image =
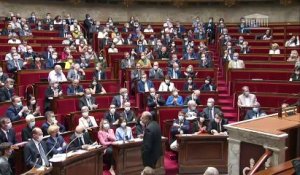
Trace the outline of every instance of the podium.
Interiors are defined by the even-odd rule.
[[[60,162],[52,162],[53,170],[52,168],[51,175],[72,175],[79,174],[98,175],[102,175],[103,169],[103,154],[104,148],[94,148],[96,149],[89,150],[85,153],[73,155],[74,156],[69,157],[65,160]]]
[[[198,135],[190,134],[184,134],[180,135],[177,135],[177,141],[179,145],[178,156],[179,175],[192,174],[202,174],[205,172],[206,168],[211,166],[217,168],[220,173],[227,173],[227,161],[228,149],[227,136],[216,136],[208,134],[202,134]]]
[[[141,174],[141,173],[144,168],[141,153],[142,139],[137,139],[134,141],[129,141],[124,142],[120,141],[116,142],[112,145],[113,150],[113,154],[116,165],[115,171],[117,175],[134,175]],[[163,154],[156,164],[155,174],[158,175],[164,175],[165,173],[164,164],[164,160],[165,146],[167,139],[163,137],[162,140],[162,146],[163,150]]]
[[[259,118],[239,122],[225,126],[227,129],[229,134],[228,143],[228,174],[235,175],[242,174],[243,169],[248,167],[249,168],[251,164],[255,164],[261,160],[262,156],[266,154],[266,151],[271,152],[271,156],[265,157],[266,161],[260,162],[260,165],[257,170],[259,171],[271,167],[276,166],[284,162],[300,156],[300,113],[293,114],[295,115],[279,118],[277,114],[278,113]]]

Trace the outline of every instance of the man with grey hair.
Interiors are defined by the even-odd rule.
[[[32,131],[35,126],[35,119],[34,115],[30,114],[26,116],[25,120],[27,124],[27,125],[24,129],[23,127],[22,134],[22,141],[27,141],[32,138]]]
[[[246,115],[244,119],[245,120],[247,120],[261,117],[266,115],[266,114],[262,109],[261,111],[260,104],[259,102],[255,102],[252,109],[247,111]]]
[[[207,103],[207,107],[203,109],[203,113],[205,113],[206,118],[210,120],[214,119],[215,115],[216,114],[221,112],[221,110],[219,108],[215,107],[215,100],[212,98],[208,98]]]
[[[60,65],[56,65],[54,68],[54,70],[50,71],[48,77],[48,81],[51,82],[55,82],[53,81],[59,82],[63,82],[67,81],[67,80],[63,72],[62,71],[62,67]]]
[[[69,81],[78,80],[83,80],[85,77],[85,72],[84,70],[80,68],[80,64],[79,63],[75,63],[73,67],[73,68],[68,71],[67,78]]]
[[[208,167],[204,173],[203,175],[219,175],[219,174],[218,170],[214,167]]]
[[[157,122],[152,120],[152,116],[150,112],[146,111],[144,111],[141,116],[141,124],[145,126],[142,148],[142,158],[144,167],[150,166],[151,168],[155,168],[156,164],[159,159],[163,154],[161,139],[162,134],[161,133],[160,127]]]

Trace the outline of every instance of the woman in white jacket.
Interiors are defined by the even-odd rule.
[[[89,116],[89,110],[87,106],[83,106],[81,110],[82,114],[82,116],[83,117],[79,118],[79,125],[83,126],[85,130],[86,129],[93,127],[98,127],[98,126],[94,117],[93,116]]]
[[[162,92],[173,91],[175,87],[173,82],[170,81],[171,79],[169,75],[166,75],[164,79],[164,81],[162,81],[159,87],[159,90],[158,91]]]

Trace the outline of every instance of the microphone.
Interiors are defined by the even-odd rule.
[[[298,94],[291,94],[291,97],[284,100],[280,105],[287,102],[289,100],[294,98],[292,97],[299,97],[300,95],[300,93],[296,93]],[[300,98],[299,98],[296,103],[291,104],[290,106],[295,106],[297,107],[297,111],[299,114],[300,110]],[[283,109],[281,106],[277,108],[275,108],[275,110],[278,109],[278,118],[281,119],[282,119],[282,115]]]
[[[76,137],[72,140],[71,141],[67,146],[66,149],[66,158],[67,160],[68,149],[71,144],[76,140],[79,139],[79,138],[75,136]]]
[[[50,154],[55,147],[58,141],[57,140],[56,138],[55,141],[55,142],[53,146],[48,152],[46,155],[46,157]],[[51,136],[50,135],[50,137],[51,137]]]

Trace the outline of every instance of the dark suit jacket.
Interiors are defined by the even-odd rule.
[[[22,141],[27,141],[32,138],[32,128],[29,128],[29,126],[25,126],[27,127],[23,128],[22,133]]]
[[[25,145],[24,150],[24,161],[26,165],[28,168],[32,168],[36,162],[37,156],[38,155],[40,154],[33,140],[31,140]],[[48,149],[45,142],[43,141],[41,141],[41,144],[44,150],[45,154],[49,153],[48,152]],[[40,157],[37,162],[36,167],[38,168],[42,166],[42,160]]]
[[[120,118],[120,114],[116,112],[114,114],[114,121],[113,118],[111,116],[109,111],[108,111],[104,114],[104,118],[108,120],[110,124],[111,124]]]
[[[83,87],[80,85],[75,88],[74,86],[70,85],[69,85],[67,89],[67,95],[76,95],[75,92],[76,89],[77,93],[84,92]]]
[[[211,91],[210,86],[211,85],[212,87],[212,91],[216,91],[216,86],[212,84],[208,84],[203,84],[200,89],[202,91]]]
[[[211,115],[212,113],[211,112],[211,108],[208,107],[207,107],[203,109],[203,111],[209,120],[211,120],[215,117]],[[216,114],[221,112],[221,110],[219,108],[215,107],[212,108],[214,110],[213,113]]]
[[[133,120],[134,118],[135,120],[136,116],[134,112],[135,111],[129,110],[127,113],[124,109],[124,111],[120,113],[120,116],[124,118],[127,122],[132,122]]]
[[[153,121],[152,121],[146,126],[143,139],[142,149],[141,147],[142,153],[142,158],[144,167],[147,166],[151,166],[149,167],[155,168],[157,162],[162,155],[163,151],[162,153],[161,135],[162,136],[161,132],[160,127],[157,122]]]
[[[223,126],[229,123],[228,122],[227,119],[222,119],[221,126],[221,131],[220,128],[218,125],[219,124],[214,121],[216,120],[212,120],[209,122],[208,129],[207,129],[210,134],[212,130],[217,130],[215,131],[222,132],[227,131],[227,129]]]
[[[53,69],[54,68],[54,64],[55,64],[52,58],[48,59],[45,59],[45,65],[46,69]]]
[[[0,131],[0,144],[4,142],[9,142],[13,144],[16,144],[17,143],[16,138],[16,134],[14,129],[12,129],[8,130],[8,139],[7,139],[5,134],[2,130],[1,128]]]
[[[184,103],[184,105],[187,105],[188,101],[192,100],[192,95],[190,95],[186,97]],[[196,100],[196,104],[199,105],[201,104],[200,98],[199,96]]]
[[[11,100],[11,98],[14,94],[13,90],[11,89],[7,89],[6,87],[2,87],[0,90],[0,102],[3,102]]]
[[[189,89],[189,84],[187,81],[184,85],[183,89],[184,91],[188,91]],[[191,85],[192,85],[192,90],[194,90],[198,89],[198,88],[197,84],[193,82]]]
[[[184,134],[188,134],[190,131],[190,122],[188,120],[184,120],[180,127],[176,127],[172,125],[171,129],[170,130],[171,135],[171,139],[170,143],[174,142],[176,138],[176,135],[181,133],[177,130],[180,128],[183,132]],[[176,119],[173,123],[174,125],[174,123],[179,124],[179,119]]]
[[[101,80],[102,80],[106,79],[106,75],[105,71],[102,70],[100,76],[101,76]],[[96,70],[93,75],[93,77],[95,77],[98,81],[99,79],[99,73],[98,72],[100,71]]]
[[[52,148],[52,150],[50,154],[50,156],[55,155],[53,154],[64,153],[66,150],[66,146],[68,145],[64,146],[63,145],[64,141],[65,142],[64,138],[60,135],[59,134],[56,138],[57,140],[56,142],[54,138],[50,136],[47,140],[46,142],[49,152]],[[61,148],[63,149],[59,150],[57,149],[61,147]]]
[[[45,60],[52,59],[52,54],[48,51],[44,52],[43,52],[42,56],[44,59]]]
[[[3,175],[13,175],[12,168],[11,170],[11,165],[9,163],[8,159],[5,157],[1,156],[0,159],[0,174]]]
[[[148,106],[150,111],[156,110],[155,109],[157,105],[155,101],[155,98],[150,95],[147,97],[147,106]],[[160,106],[164,106],[166,102],[165,103],[165,99],[161,96],[160,96],[157,101]]]
[[[7,63],[7,68],[9,72],[14,72],[18,70],[18,69],[15,65],[14,61],[12,60],[8,60]],[[21,69],[22,69],[24,62],[22,60],[18,60],[19,65]]]
[[[8,76],[6,73],[3,73],[2,77],[1,75],[0,77],[0,81],[3,83],[7,80]]]
[[[163,53],[160,51],[158,51],[158,59],[167,58],[169,59],[170,57],[170,55],[168,51],[167,51],[164,53]]]
[[[153,82],[149,80],[147,80],[144,84],[144,82],[140,80],[140,82],[139,80],[137,85],[138,87],[138,92],[140,93],[144,93],[145,91],[145,83],[147,83],[149,91],[151,87],[152,89],[154,86]]]
[[[48,122],[44,122],[46,123],[43,123],[41,128],[43,132],[44,137],[45,136],[48,135],[48,131],[47,131],[50,125]],[[66,131],[65,125],[64,127],[61,123],[57,123],[57,124],[59,127],[59,132],[62,133]]]
[[[252,119],[258,115],[259,116],[265,114],[265,115],[267,114],[263,111],[261,110],[257,111],[259,112],[257,113],[252,110],[248,110],[245,116],[244,120],[247,120]]]
[[[53,90],[50,86],[46,89],[45,94],[45,104],[44,108],[46,112],[47,111],[51,110],[51,101],[53,101],[48,98],[50,97],[54,97],[54,92]],[[60,92],[62,90],[60,86],[58,88]]]
[[[81,147],[83,144],[82,145],[78,138],[75,140],[74,140],[76,137],[74,133],[70,138],[70,142],[73,141],[70,145],[67,151],[71,151],[81,149]],[[85,144],[92,144],[93,142],[90,137],[89,133],[88,132],[84,132],[86,133],[83,133],[83,136]]]
[[[88,106],[86,97],[84,96],[80,98],[79,103],[79,109],[80,109],[84,106]],[[95,97],[91,97],[90,100],[92,104],[96,104],[96,102]],[[90,107],[89,109],[91,110]]]
[[[183,55],[183,60],[188,60],[189,56],[189,54],[187,53]],[[197,55],[194,53],[192,53],[191,56],[191,58],[196,59],[197,59]]]
[[[297,76],[294,72],[291,76],[292,81],[300,81],[300,75]]]
[[[199,67],[200,66],[202,68],[211,68],[212,66],[212,62],[210,58],[207,58],[206,62],[204,62],[204,61],[200,59]]]
[[[153,68],[149,70],[149,79],[163,79],[164,78],[164,74],[162,69],[160,68],[159,68],[155,71]]]
[[[7,109],[6,114],[6,116],[13,122],[21,119],[21,118],[18,114],[21,110],[22,109],[17,109],[13,106],[11,106]],[[25,119],[26,115],[24,112],[22,115],[23,119],[24,117]]]
[[[111,104],[115,105],[118,109],[119,108],[121,107],[121,95],[117,95],[113,97]],[[127,99],[124,100],[129,101],[129,97],[127,95]]]
[[[65,33],[67,35],[71,35],[71,32],[70,31],[60,30],[59,35],[59,37],[65,38]]]
[[[173,68],[168,68],[168,74],[172,79],[173,77]],[[182,78],[182,75],[180,70],[174,72],[178,74],[177,75],[178,78]]]

